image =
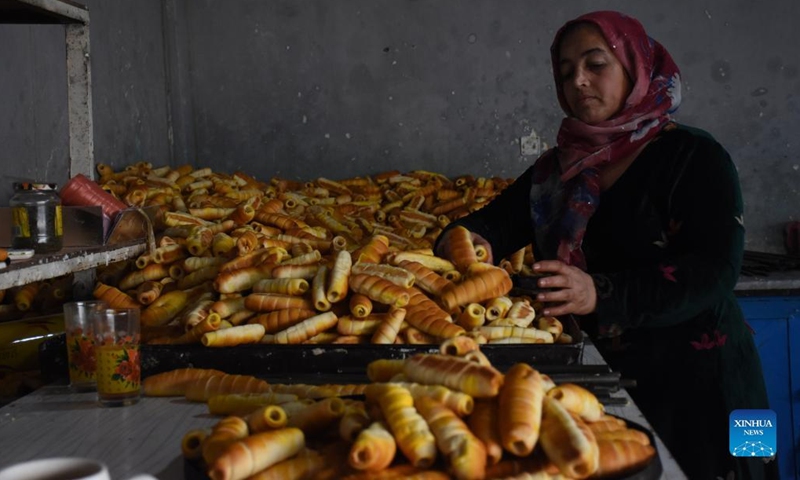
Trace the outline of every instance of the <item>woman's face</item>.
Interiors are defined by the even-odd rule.
[[[609,119],[621,110],[632,88],[632,83],[621,64],[611,50],[599,28],[591,24],[581,24],[565,34],[560,43],[559,52],[560,58],[558,67],[563,94],[573,116],[588,124],[594,125]]]

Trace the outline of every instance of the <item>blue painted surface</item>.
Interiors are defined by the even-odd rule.
[[[782,479],[800,478],[800,297],[740,297],[739,301],[748,323],[755,331],[755,341],[761,358],[771,409],[775,411],[778,419],[778,452],[779,466]]]

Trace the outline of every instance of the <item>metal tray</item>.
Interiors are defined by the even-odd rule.
[[[376,359],[403,359],[419,353],[437,353],[439,346],[434,344],[418,345],[380,345],[364,344],[348,345],[322,344],[317,345],[242,345],[234,347],[213,348],[200,345],[141,345],[140,350],[141,368],[143,377],[179,368],[191,367],[200,368],[214,368],[233,374],[252,375],[267,379],[279,378],[286,382],[302,380],[306,383],[326,383],[348,379],[348,383],[367,382],[366,365]],[[573,336],[574,344],[520,344],[482,345],[481,350],[499,370],[504,371],[519,362],[527,363],[543,371],[549,371],[547,367],[576,366],[581,364],[584,343],[583,335],[573,317],[563,318],[565,332]],[[39,357],[42,372],[48,382],[68,377],[65,334],[59,334],[45,340],[40,348]]]
[[[365,376],[367,363],[379,359],[403,359],[419,353],[436,353],[440,349],[436,344],[416,345],[330,344],[302,345],[243,345],[232,347],[213,348],[200,345],[141,345],[142,373],[144,377],[170,370],[187,367],[204,368],[214,368],[233,374],[242,374],[266,377],[277,375],[310,374],[340,374]],[[505,371],[513,365],[522,362],[537,366],[580,364],[583,350],[583,334],[572,316],[563,320],[565,332],[572,336],[574,344],[512,344],[482,345],[481,350],[498,369]]]
[[[525,295],[533,297],[537,294],[541,292],[549,291],[549,288],[543,288],[538,286],[538,280],[544,277],[550,276],[550,274],[544,274],[536,273],[538,274],[526,275],[511,275],[512,283],[512,288],[509,295]]]
[[[626,476],[606,477],[610,480],[656,480],[660,479],[663,473],[663,466],[657,448],[656,454],[646,466],[642,469]],[[648,437],[652,446],[657,447],[653,432],[639,424],[623,418],[629,428],[644,432]]]

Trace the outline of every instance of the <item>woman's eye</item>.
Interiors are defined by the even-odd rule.
[[[599,70],[605,67],[606,65],[606,63],[602,63],[599,62],[595,63],[589,63],[588,66],[590,69],[595,70]]]

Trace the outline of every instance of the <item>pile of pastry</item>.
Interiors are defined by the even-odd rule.
[[[99,272],[94,295],[119,308],[141,308],[143,342],[153,344],[202,344],[211,347],[258,343],[416,343],[437,344],[446,339],[468,334],[481,343],[571,343],[558,319],[539,316],[534,298],[511,297],[511,275],[527,273],[532,261],[530,244],[495,265],[486,262],[489,252],[474,243],[467,229],[455,227],[445,259],[434,254],[433,244],[445,225],[484,205],[508,184],[500,179],[461,177],[452,180],[434,172],[389,172],[337,181],[321,178],[303,183],[274,178],[263,183],[241,172],[228,175],[186,166],[156,168],[141,162],[117,173],[102,164],[98,166],[101,187],[133,208],[149,208],[155,218],[153,247],[133,261],[115,263]]]
[[[647,434],[627,427],[625,420],[608,415],[592,393],[576,384],[556,384],[527,364],[517,363],[504,373],[497,370],[469,337],[461,336],[442,343],[439,354],[418,354],[403,360],[376,360],[366,369],[371,383],[364,385],[303,385],[271,384],[259,378],[206,369],[180,369],[154,375],[143,381],[146,396],[185,396],[189,401],[206,402],[210,413],[222,417],[212,428],[187,431],[181,443],[183,455],[214,479],[379,479],[424,478],[487,479],[514,478],[606,478],[632,473],[645,467],[656,454]]]

